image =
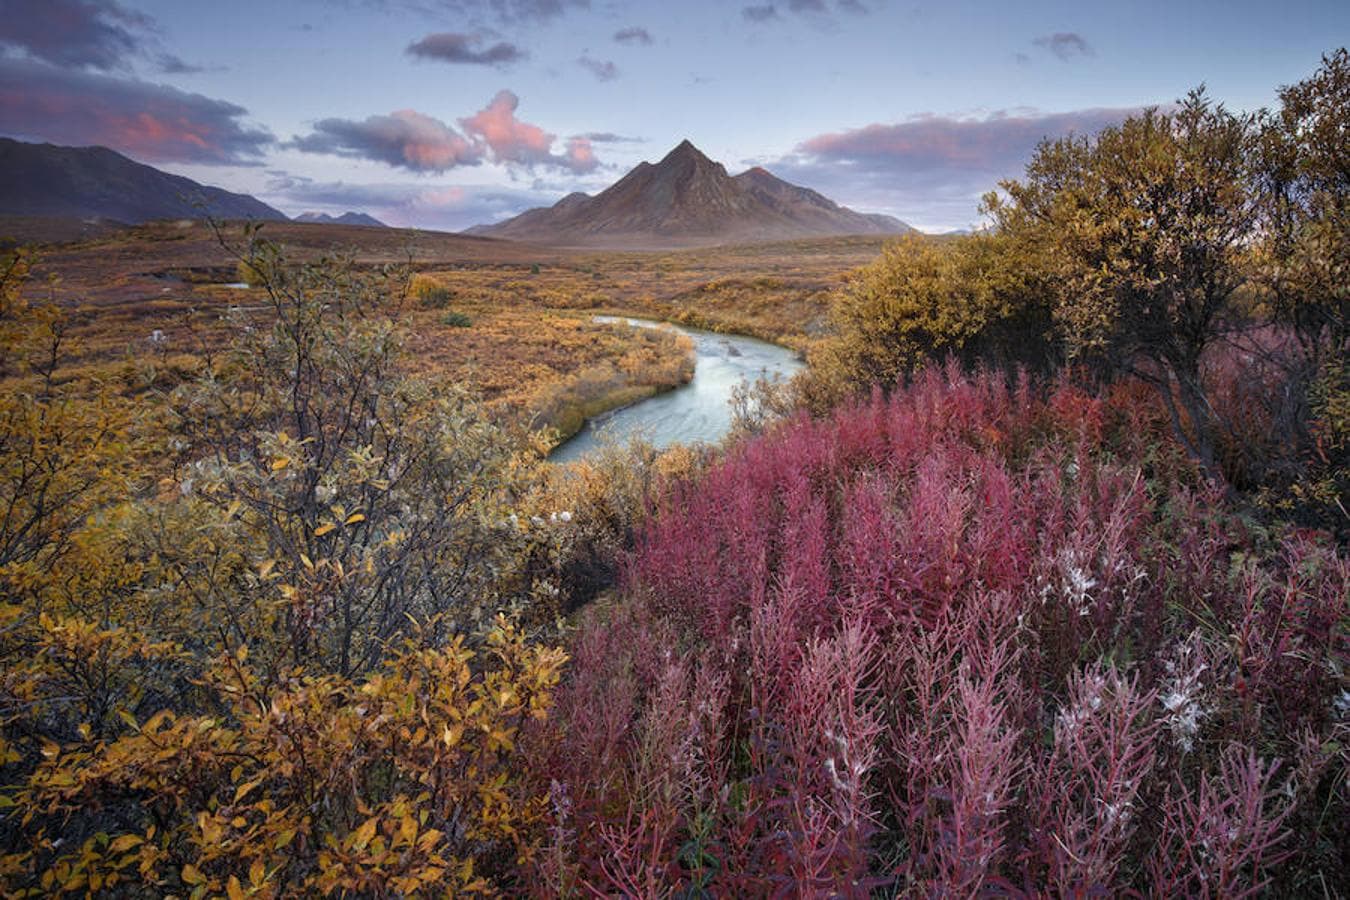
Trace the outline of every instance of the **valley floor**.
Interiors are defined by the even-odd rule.
[[[800,350],[822,329],[831,292],[857,267],[875,258],[885,240],[880,237],[837,238],[671,251],[603,251],[550,248],[460,235],[318,224],[267,223],[259,235],[280,244],[289,260],[312,261],[336,254],[350,255],[361,268],[406,264],[431,291],[403,312],[415,363],[431,374],[470,384],[495,409],[566,436],[579,428],[585,418],[684,383],[692,372],[688,348],[669,335],[629,332],[592,323],[595,313],[617,313],[663,319],[710,330],[754,336]],[[151,351],[189,371],[197,359],[223,345],[222,313],[233,307],[259,308],[262,292],[238,286],[237,261],[205,223],[164,222],[117,230],[84,230],[82,238],[40,248],[36,271],[57,303],[72,309],[70,354],[88,375],[131,365]],[[0,229],[50,240],[60,234],[48,225],[33,233],[34,223],[10,220]],[[243,245],[243,227],[230,224],[222,235],[227,244]]]

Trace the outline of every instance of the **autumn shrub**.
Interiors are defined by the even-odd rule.
[[[533,766],[551,779],[548,841],[535,859],[539,894],[576,891],[646,895],[1093,893],[1211,893],[1344,891],[1346,728],[1350,564],[1322,534],[1267,532],[1224,510],[1201,471],[1169,438],[1167,423],[1133,409],[1127,394],[1096,397],[1066,383],[1048,389],[996,375],[963,376],[955,365],[919,374],[908,388],[843,407],[826,419],[794,418],[730,448],[699,477],[673,485],[641,529],[616,605],[584,617],[552,720],[531,731]]]
[[[24,301],[21,265],[3,286],[4,384],[0,388],[0,487],[8,511],[0,526],[0,891],[18,896],[114,891],[137,895],[380,895],[506,889],[534,843],[543,787],[524,778],[513,737],[524,720],[544,714],[562,656],[539,641],[553,631],[560,606],[550,543],[510,524],[536,480],[537,448],[493,422],[465,392],[406,374],[399,332],[387,311],[399,273],[361,273],[339,259],[293,266],[272,246],[256,241],[242,259],[263,276],[263,307],[232,311],[233,344],[189,381],[150,379],[134,394],[66,376],[61,311]]]
[[[236,263],[235,270],[237,281],[250,287],[262,287],[266,282],[267,274],[253,263],[247,260],[241,260]]]
[[[430,276],[415,273],[410,280],[408,286],[409,295],[425,308],[434,309],[444,309],[454,297],[454,292],[448,287]]]
[[[830,306],[830,332],[810,350],[811,371],[804,379],[804,400],[819,412],[840,400],[869,391],[874,384],[887,389],[908,379],[927,364],[955,357],[966,364],[1047,370],[1057,359],[1049,305],[1036,264],[1038,259],[1019,235],[980,235],[941,240],[914,234],[886,246],[878,259],[857,271],[835,295]]]
[[[481,664],[460,638],[433,650],[404,644],[380,668],[357,680],[294,670],[272,684],[249,663],[245,647],[212,661],[200,678],[205,713],[159,712],[140,722],[127,713],[123,733],[113,739],[86,733],[66,746],[48,745],[26,785],[5,797],[12,810],[22,810],[24,839],[0,860],[0,876],[16,895],[55,896],[138,889],[184,896],[405,896],[423,893],[492,893],[509,884],[531,853],[546,794],[526,782],[512,750],[521,723],[545,716],[562,653],[530,645],[504,621],[487,638]]]

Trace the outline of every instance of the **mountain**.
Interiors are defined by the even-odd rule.
[[[912,230],[907,224],[888,216],[862,214],[839,205],[815,191],[788,183],[758,166],[733,177],[686,139],[657,164],[643,162],[606,190],[594,196],[573,192],[552,207],[532,209],[501,223],[477,226],[468,233],[551,244],[599,246],[690,246],[840,235],[903,233]]]
[[[349,211],[335,217],[324,213],[307,212],[295,217],[294,221],[301,222],[366,226],[377,227],[387,227],[383,222],[365,213]]]
[[[288,220],[284,214],[251,196],[212,187],[144,165],[104,147],[70,147],[30,143],[0,138],[0,214],[22,216],[101,218],[132,224],[157,219],[203,218]]]

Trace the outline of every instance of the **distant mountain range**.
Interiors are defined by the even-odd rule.
[[[352,225],[378,227],[387,227],[384,223],[366,213],[349,211],[335,217],[324,213],[312,212],[303,213],[295,217],[294,221],[314,223]]]
[[[552,207],[533,209],[499,223],[471,228],[469,234],[562,245],[630,247],[692,246],[841,235],[906,233],[915,229],[891,216],[863,214],[839,205],[815,191],[785,182],[759,166],[733,177],[686,139],[655,165],[643,162],[606,190],[594,196],[578,192],[565,197]]]
[[[0,138],[0,214],[14,216],[97,218],[132,224],[158,219],[202,218],[208,215],[223,219],[288,220],[283,213],[251,196],[208,186],[143,165],[105,147],[70,147],[30,143]]]

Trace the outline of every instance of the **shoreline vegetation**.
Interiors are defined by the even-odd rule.
[[[356,270],[375,273],[396,265],[411,267],[410,298],[399,317],[407,331],[410,366],[425,374],[468,385],[497,415],[557,432],[555,446],[581,430],[586,420],[678,387],[693,377],[678,342],[641,334],[626,335],[589,322],[597,314],[641,318],[776,343],[803,355],[824,324],[832,291],[887,243],[885,237],[836,238],[677,251],[556,250],[460,236],[406,232],[308,224],[266,223],[258,235],[277,242],[296,264],[316,264],[327,256],[347,257]],[[223,348],[227,313],[248,314],[262,310],[256,274],[227,253],[204,223],[173,221],[100,231],[75,243],[46,245],[35,253],[36,278],[53,276],[48,297],[67,311],[67,377],[133,382],[151,354],[162,364],[160,376],[190,377]],[[24,220],[0,220],[1,226],[46,236]],[[228,243],[240,240],[239,223],[224,223],[221,237]],[[228,285],[252,282],[247,290]]]
[[[1350,332],[1350,51],[1338,49],[1304,82],[1279,89],[1279,109],[1236,115],[1197,89],[1173,106],[1038,146],[1023,175],[985,198],[990,228],[952,239],[836,240],[659,254],[577,254],[441,234],[408,251],[405,236],[367,228],[363,246],[335,254],[343,230],[282,225],[221,232],[188,224],[133,229],[90,244],[0,255],[0,892],[8,896],[361,897],[446,896],[1350,896]],[[809,365],[793,382],[736,390],[727,440],[660,451],[644,440],[604,445],[572,467],[548,466],[532,415],[571,428],[590,409],[683,379],[689,346],[668,331],[593,322],[602,308],[715,319],[803,341]]]

